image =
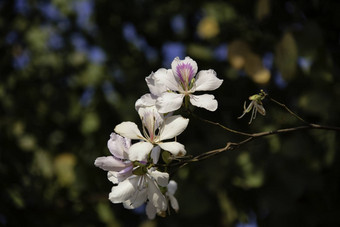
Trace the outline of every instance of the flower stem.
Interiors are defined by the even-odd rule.
[[[308,124],[308,122],[303,119],[295,113],[288,108],[285,104],[281,103],[278,101],[272,98],[268,98],[271,99],[269,100],[279,105],[284,108],[291,114],[301,121],[306,124]]]
[[[219,123],[215,122],[205,119],[202,118],[198,116],[193,113],[191,113],[192,116],[204,122],[212,124],[220,127],[223,128],[223,129],[233,133],[245,136],[251,136],[252,134],[239,131],[232,129],[229,128]]]

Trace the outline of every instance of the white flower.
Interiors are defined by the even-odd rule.
[[[132,162],[128,160],[128,151],[131,145],[131,140],[127,138],[124,138],[112,132],[108,141],[107,145],[112,155],[112,156],[99,157],[96,159],[94,165],[106,171],[109,171],[110,175],[109,178],[112,182],[117,183],[122,179],[124,179],[132,174],[132,170],[133,166]]]
[[[148,107],[146,108],[140,108],[138,112],[141,118],[143,125],[143,135],[140,131],[135,123],[131,122],[123,122],[115,127],[115,132],[127,138],[141,140],[143,140],[132,145],[129,150],[129,159],[133,161],[143,161],[147,160],[149,153],[154,163],[158,163],[159,155],[162,149],[168,151],[176,156],[180,156],[186,153],[184,145],[174,141],[170,142],[163,142],[166,140],[176,137],[184,131],[188,124],[188,120],[179,115],[172,116],[164,118],[157,111],[156,107]]]
[[[202,70],[196,75],[198,70],[197,63],[189,57],[186,57],[183,61],[176,57],[171,64],[172,69],[167,70],[163,69],[154,75],[156,79],[165,86],[172,92],[163,92],[157,100],[156,105],[159,112],[166,113],[174,111],[180,108],[183,102],[183,98],[187,96],[189,99],[191,104],[195,106],[204,108],[210,111],[216,111],[218,104],[213,95],[206,94],[200,95],[193,95],[194,92],[199,91],[209,91],[217,89],[222,84],[223,80],[217,79],[215,70]]]
[[[144,203],[148,200],[157,210],[167,210],[167,203],[166,198],[161,192],[159,187],[164,187],[168,184],[169,174],[167,173],[160,172],[152,168],[148,169],[146,173],[141,175],[133,175],[121,182],[117,186],[113,186],[110,194],[109,195],[109,200],[113,203],[123,203],[124,207],[128,209],[134,209],[138,207]]]

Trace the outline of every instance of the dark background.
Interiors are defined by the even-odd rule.
[[[340,126],[340,81],[339,77],[340,39],[340,2],[329,0],[297,1],[243,0],[216,1],[96,0],[56,0],[50,1],[24,0],[2,1],[0,6],[0,225],[7,226],[235,226],[340,226],[340,179],[339,134],[331,131],[307,131],[261,138],[239,148],[198,163],[192,163],[180,169],[171,177],[178,182],[177,196],[181,210],[165,218],[158,217],[153,221],[148,221],[142,208],[135,211],[125,210],[121,204],[111,204],[107,198],[113,184],[107,180],[106,173],[93,165],[95,157],[109,155],[106,143],[115,126],[122,121],[133,121],[140,124],[133,102],[148,91],[144,78],[161,67],[169,68],[173,58],[189,56],[197,61],[199,69],[214,69],[224,82],[220,88],[213,92],[219,103],[218,111],[194,110],[199,116],[218,122],[240,131],[257,132],[297,126],[303,124],[281,107],[265,100],[266,117],[260,116],[249,126],[250,114],[237,121],[243,110],[243,102],[262,89],[311,123]],[[237,142],[245,138],[191,118],[188,128],[177,139],[186,146],[187,154],[194,155],[225,146],[228,141]]]

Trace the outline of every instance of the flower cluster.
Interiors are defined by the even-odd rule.
[[[157,214],[164,215],[169,208],[169,202],[173,210],[178,211],[179,205],[174,195],[177,188],[177,182],[168,179],[170,174],[159,168],[160,156],[166,164],[172,158],[184,156],[186,152],[184,145],[175,140],[187,127],[189,120],[179,115],[175,115],[174,111],[178,110],[181,106],[188,107],[189,102],[195,106],[204,108],[210,111],[215,111],[218,105],[213,95],[206,94],[200,95],[193,95],[197,91],[207,91],[217,89],[224,81],[217,78],[214,70],[203,70],[197,73],[197,63],[188,56],[183,60],[174,58],[170,69],[161,68],[147,77],[146,80],[150,93],[144,95],[136,101],[135,108],[139,115],[142,123],[142,130],[133,122],[128,121],[118,124],[111,135],[107,145],[112,156],[98,157],[95,161],[94,165],[108,172],[108,178],[114,185],[108,199],[113,203],[123,203],[124,208],[133,209],[146,203],[146,214],[152,220]],[[131,140],[137,140],[133,145]]]

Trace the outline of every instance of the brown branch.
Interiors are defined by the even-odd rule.
[[[233,150],[254,140],[262,137],[279,134],[288,133],[305,130],[310,130],[314,129],[321,130],[327,130],[336,131],[340,132],[340,127],[328,126],[321,125],[315,124],[309,124],[309,125],[290,128],[280,129],[277,130],[258,133],[249,134],[248,138],[243,140],[240,142],[228,142],[225,147],[209,151],[188,159],[181,159],[179,162],[175,163],[169,165],[172,166],[180,165],[179,168],[180,168],[192,162],[197,162],[211,157],[226,151]]]

